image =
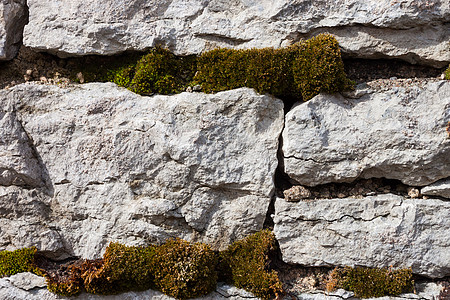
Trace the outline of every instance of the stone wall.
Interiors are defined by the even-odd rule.
[[[31,82],[0,90],[0,251],[33,246],[50,258],[58,260],[75,257],[100,258],[109,242],[116,241],[129,245],[158,244],[175,237],[209,244],[216,250],[224,249],[233,242],[267,227],[272,228],[279,243],[281,263],[306,267],[335,267],[350,266],[411,268],[414,274],[425,281],[444,280],[450,276],[450,81],[435,77],[411,81],[390,78],[385,86],[376,81],[358,84],[354,91],[320,95],[287,109],[280,99],[243,88],[212,94],[190,91],[175,95],[140,96],[112,83],[58,84]],[[450,63],[450,4],[446,1],[362,1],[356,0],[316,1],[177,1],[73,1],[69,4],[51,0],[10,1],[0,3],[0,59],[12,59],[21,43],[30,49],[60,56],[109,55],[164,45],[179,55],[196,54],[217,47],[244,48],[283,47],[322,32],[332,33],[340,43],[344,57],[395,59],[440,68]],[[55,299],[37,282],[29,293],[22,282],[34,279],[25,274],[19,283],[10,278],[0,279],[0,299]],[[252,295],[228,286],[219,286],[216,292],[205,299],[252,299]],[[353,294],[341,290],[330,296],[319,290],[297,295],[297,299],[355,299]],[[427,282],[428,292],[401,298],[431,299],[439,294],[440,284]],[[126,294],[131,299],[170,299],[152,290],[139,294]],[[360,180],[368,180],[372,186],[360,188]],[[98,299],[85,293],[80,299]]]

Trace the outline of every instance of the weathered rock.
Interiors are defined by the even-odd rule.
[[[346,198],[342,199],[330,199],[293,203],[278,199],[275,204],[274,232],[279,243],[284,262],[312,266],[350,266],[385,267],[412,267],[413,273],[435,278],[450,275],[450,223],[448,217],[450,213],[450,202],[433,199],[407,199],[391,194],[385,194],[361,199]]]
[[[0,3],[0,60],[8,60],[13,58],[16,54],[22,42],[23,29],[27,21],[28,13],[26,7],[26,0],[5,0]]]
[[[4,187],[0,186],[0,250],[14,250],[25,247],[35,246],[42,251],[46,252],[52,257],[58,256],[64,252],[64,241],[57,230],[51,224],[51,199],[49,195],[41,189],[28,189],[15,186]]]
[[[26,272],[22,273],[19,273],[14,275],[7,278],[5,279],[8,281],[14,286],[20,289],[25,290],[27,291],[35,288],[39,288],[46,287],[46,281],[44,277],[38,276],[32,273]]]
[[[299,186],[294,186],[289,189],[284,191],[283,193],[286,200],[287,201],[295,202],[299,201],[303,199],[310,198],[311,194],[310,190],[302,186],[298,185]]]
[[[450,198],[450,178],[448,178],[436,182],[421,189],[421,194],[425,195],[438,196],[444,197],[446,198]]]
[[[353,93],[352,98],[339,95],[319,95],[308,102],[297,105],[286,116],[286,124],[283,133],[283,149],[285,171],[290,177],[301,185],[312,186],[333,182],[350,182],[357,178],[380,178],[397,179],[408,185],[422,186],[450,176],[450,140],[446,131],[447,122],[450,118],[450,81],[439,81],[426,84],[423,88],[415,86],[409,88],[397,87],[381,92],[377,92],[366,88],[363,93]]]
[[[425,283],[415,284],[416,293],[402,294],[398,296],[388,296],[373,298],[364,298],[370,300],[404,300],[408,299],[427,300],[433,300],[438,299],[440,291],[442,286],[438,284],[430,282],[431,283]],[[316,291],[306,292],[300,293],[295,295],[297,300],[340,300],[344,299],[351,300],[356,300],[360,298],[354,297],[354,293],[340,289],[330,293],[318,290]]]
[[[5,186],[14,185],[19,186],[42,187],[45,182],[42,166],[40,164],[39,159],[33,147],[32,142],[20,124],[14,111],[8,112],[0,111],[0,186]]]
[[[277,163],[276,155],[279,135],[283,126],[283,103],[274,97],[258,95],[251,89],[241,89],[210,95],[198,93],[184,93],[173,96],[142,97],[110,83],[81,85],[67,88],[34,84],[20,85],[0,93],[1,106],[15,111],[16,120],[10,124],[19,122],[31,141],[49,182],[45,188],[27,190],[27,194],[41,191],[42,199],[32,199],[24,196],[15,201],[23,205],[23,215],[20,219],[16,214],[0,211],[0,221],[21,222],[20,230],[27,233],[26,237],[16,234],[16,229],[0,227],[0,249],[20,247],[32,240],[44,242],[34,226],[49,227],[59,235],[47,244],[61,245],[68,254],[87,258],[98,257],[110,241],[117,241],[131,245],[161,242],[171,237],[178,237],[193,241],[207,242],[215,248],[221,248],[262,228],[274,188],[273,178]],[[14,198],[13,187],[7,187],[2,205]],[[15,186],[14,191],[22,195],[26,192]],[[45,204],[45,210],[38,208]]]
[[[25,290],[12,284],[10,278],[0,278],[0,298],[3,300],[21,300],[25,299],[30,300],[47,300],[68,299],[65,297],[61,297],[54,294],[45,289],[36,287],[34,290]],[[124,300],[122,299],[131,300],[174,300],[174,298],[165,295],[160,292],[152,290],[147,290],[140,292],[129,292],[116,295],[103,296],[84,293],[76,297],[77,300]],[[250,299],[258,299],[249,293],[243,290],[238,289],[234,287],[223,284],[219,284],[215,291],[203,297],[196,298],[196,299],[221,300],[229,299],[233,300]]]
[[[118,0],[98,2],[75,0],[68,5],[52,0],[28,0],[31,19],[24,32],[24,42],[27,46],[61,55],[111,54],[129,50],[142,50],[162,43],[178,54],[196,54],[216,46],[240,48],[281,47],[322,32],[330,32],[336,36],[344,52],[351,56],[376,58],[381,57],[395,57],[407,60],[442,67],[450,62],[449,36],[450,4],[446,1],[426,1],[410,0],[401,2],[388,0],[376,1],[350,0],[329,1],[289,0],[265,1],[177,0],[152,1],[132,0],[125,4]]]

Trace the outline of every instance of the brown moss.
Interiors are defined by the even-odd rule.
[[[46,279],[47,285],[47,289],[52,292],[58,295],[67,297],[79,295],[83,289],[83,283],[81,277],[81,270],[78,264],[71,264],[66,266],[61,266],[58,272],[49,272],[45,270],[41,270],[43,274]]]

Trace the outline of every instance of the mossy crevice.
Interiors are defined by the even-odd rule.
[[[93,260],[80,260],[59,265],[50,263],[33,248],[20,249],[12,252],[6,251],[0,252],[0,276],[8,276],[21,272],[31,271],[46,278],[48,290],[62,296],[75,296],[84,291],[90,293],[100,295],[117,294],[130,291],[140,291],[150,289],[158,290],[177,299],[186,299],[198,297],[212,292],[216,287],[218,278],[247,290],[264,299],[268,299],[281,293],[281,284],[275,271],[269,269],[268,256],[269,252],[275,250],[275,238],[272,232],[264,230],[234,243],[226,250],[222,252],[214,251],[208,245],[200,243],[192,243],[179,239],[170,240],[159,246],[152,245],[145,247],[126,246],[119,243],[110,243],[101,259]]]
[[[174,94],[182,92],[189,86],[200,85],[204,92],[211,93],[243,87],[253,88],[261,94],[268,93],[286,101],[309,100],[320,92],[331,93],[352,89],[355,84],[346,77],[338,43],[334,37],[328,34],[322,34],[305,41],[301,41],[291,46],[278,49],[269,48],[240,50],[221,48],[205,52],[197,57],[193,56],[180,57],[173,54],[167,50],[159,47],[153,49],[147,54],[139,58],[135,56],[123,60],[119,59],[113,63],[93,70],[82,68],[76,72],[81,72],[82,82],[99,81],[111,81],[141,95],[162,94]]]

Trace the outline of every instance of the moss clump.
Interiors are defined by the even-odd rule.
[[[155,253],[155,246],[143,247],[130,247],[117,243],[111,243],[106,250],[102,260],[94,261],[85,261],[81,267],[82,271],[81,276],[83,280],[86,291],[93,294],[114,294],[134,290],[144,290],[154,288],[153,277],[151,270]]]
[[[208,245],[197,243],[193,244],[179,239],[170,240],[157,248],[154,263],[152,267],[154,273],[156,288],[168,295],[180,299],[186,299],[205,295],[215,289],[217,281],[217,274],[215,270],[217,263],[217,255],[212,251]]]
[[[131,64],[112,69],[108,71],[107,81],[111,81],[121,86],[125,87],[138,94],[145,95],[156,93],[161,94],[169,94],[178,93],[184,91],[192,77],[195,70],[195,58],[191,56],[189,57],[178,57],[169,51],[160,47],[157,47],[140,58],[136,64]]]
[[[413,290],[412,269],[404,269],[394,270],[390,268],[374,269],[370,268],[358,267],[355,268],[349,267],[337,268],[332,271],[327,286],[327,290],[331,291],[338,288],[353,291],[356,297],[364,298],[379,297],[390,295],[395,296],[405,292],[412,292]]]
[[[61,268],[58,273],[54,273],[52,274],[43,270],[44,276],[46,277],[47,287],[48,290],[58,295],[68,297],[79,295],[82,291],[83,287],[83,283],[81,277],[81,270],[78,265],[69,265]]]
[[[279,49],[266,48],[245,50],[217,49],[203,53],[198,59],[197,73],[194,78],[195,83],[201,84],[204,92],[217,92],[242,87],[254,88],[258,93],[269,93],[277,97],[286,99],[307,100],[321,92],[332,93],[352,88],[353,83],[346,77],[338,43],[332,35],[322,34],[309,40],[300,42],[290,47]]]
[[[326,34],[321,34],[317,36],[301,43],[297,44],[298,50],[298,54],[295,59],[293,65],[294,80],[297,88],[301,93],[304,100],[308,100],[321,92],[333,93],[353,88],[354,83],[347,78],[344,70],[344,66],[341,55],[338,43],[333,36]]]
[[[0,277],[9,276],[19,273],[24,272],[34,272],[34,257],[37,250],[34,246],[30,248],[26,248],[20,249],[13,251],[0,251]]]
[[[220,253],[221,262],[219,267],[225,275],[228,282],[234,284],[237,288],[242,288],[253,293],[254,295],[263,299],[270,299],[279,295],[282,293],[282,285],[278,277],[277,271],[269,270],[269,252],[276,250],[275,237],[269,230],[263,230],[233,244],[226,250]]]
[[[444,73],[444,77],[446,80],[450,80],[450,64],[449,66]]]
[[[289,47],[282,49],[275,49],[269,48],[244,50],[222,49],[216,49],[202,54],[198,59],[198,63],[197,72],[194,78],[194,82],[200,84],[204,92],[210,93],[233,89],[241,87],[248,87],[253,88],[260,93],[269,93],[277,97],[288,98],[296,97],[298,93],[295,89],[291,65],[293,60],[297,54],[297,47]]]

